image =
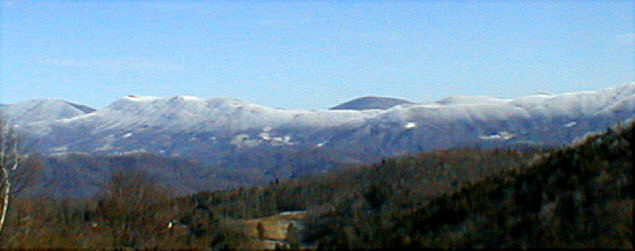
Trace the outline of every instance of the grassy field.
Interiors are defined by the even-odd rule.
[[[276,244],[283,246],[288,244],[288,230],[290,225],[298,229],[303,229],[303,221],[309,214],[305,211],[293,211],[291,212],[284,212],[276,215],[246,220],[242,221],[243,224],[247,226],[247,230],[246,235],[258,245],[263,248],[275,248]],[[259,232],[259,224],[262,226]]]

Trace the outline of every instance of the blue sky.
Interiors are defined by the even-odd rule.
[[[0,103],[9,103],[38,98],[57,98],[101,108],[127,94],[170,97],[184,94],[202,97],[234,97],[273,107],[324,109],[354,98],[369,95],[397,97],[419,102],[432,101],[455,95],[485,95],[504,98],[511,98],[543,91],[555,93],[598,89],[622,85],[635,80],[634,1],[296,1],[36,1],[2,0],[0,12]]]

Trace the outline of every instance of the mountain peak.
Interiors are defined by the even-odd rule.
[[[368,96],[364,97],[361,97],[341,104],[329,109],[332,110],[357,110],[380,109],[388,109],[394,106],[404,104],[413,104],[413,102],[401,99],[387,97]]]
[[[0,107],[0,111],[4,113],[12,120],[17,123],[33,122],[38,121],[45,121],[69,118],[94,112],[96,110],[87,106],[73,103],[57,99],[34,99],[8,105],[4,105]]]

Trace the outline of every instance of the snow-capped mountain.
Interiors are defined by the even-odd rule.
[[[13,123],[20,125],[40,121],[50,121],[60,119],[70,118],[93,112],[95,109],[82,105],[76,104],[61,100],[53,99],[40,99],[36,100],[31,100],[8,105],[0,105],[0,113],[10,118]]]
[[[479,96],[457,96],[430,103],[402,103],[387,109],[353,110],[288,110],[271,108],[232,98],[218,98],[206,99],[189,96],[178,96],[170,98],[127,96],[102,109],[88,113],[78,108],[75,115],[47,117],[36,109],[23,109],[21,113],[10,110],[18,104],[9,106],[9,114],[20,114],[15,121],[37,141],[38,150],[48,154],[61,154],[75,152],[98,154],[121,154],[133,152],[148,152],[168,156],[179,156],[238,166],[244,165],[251,157],[265,153],[277,153],[320,150],[339,153],[345,162],[362,162],[388,156],[462,146],[493,146],[516,145],[534,146],[568,143],[588,132],[602,130],[611,124],[635,117],[635,83],[603,90],[561,94],[557,95],[541,94],[512,99],[503,99]]]
[[[382,109],[388,109],[393,107],[397,105],[410,104],[414,103],[406,100],[386,97],[376,97],[370,96],[366,97],[359,98],[352,100],[331,108],[331,110],[341,110],[345,109],[354,110]]]

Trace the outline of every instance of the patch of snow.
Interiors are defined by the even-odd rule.
[[[273,136],[272,141],[277,142],[283,142],[283,138],[281,137],[274,137]]]
[[[275,146],[286,145],[291,145],[295,144],[291,142],[291,136],[287,135],[286,136],[278,137],[273,137],[271,143],[271,145]]]
[[[573,121],[571,122],[570,122],[564,125],[564,127],[565,127],[569,128],[574,126],[578,123],[574,121]]]
[[[412,122],[408,122],[404,127],[406,129],[411,129],[416,127],[416,124]]]
[[[499,134],[503,140],[508,140],[516,137],[517,136],[513,134],[505,131],[500,132]]]
[[[270,141],[272,138],[269,133],[265,132],[261,132],[263,133],[258,134],[259,137],[266,141]]]
[[[514,134],[504,131],[503,131],[496,134],[480,136],[479,138],[483,139],[484,140],[508,140],[514,138],[515,136]]]
[[[501,137],[501,136],[497,134],[492,134],[494,135],[488,135],[480,136],[479,138],[483,139],[484,140],[489,140],[500,139]]]
[[[247,148],[256,146],[260,144],[260,140],[256,140],[250,139],[250,136],[246,134],[237,134],[229,143],[239,148],[242,148],[247,147]]]

